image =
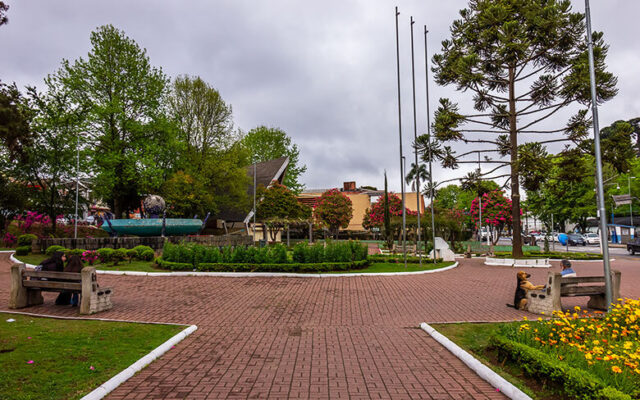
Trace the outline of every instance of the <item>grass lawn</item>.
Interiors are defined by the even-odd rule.
[[[413,272],[431,270],[440,269],[454,264],[454,262],[443,262],[435,264],[425,261],[422,265],[415,263],[408,263],[406,270],[403,263],[374,263],[363,269],[343,271],[333,271],[327,273],[376,273],[399,272]]]
[[[499,363],[497,357],[496,351],[487,348],[490,338],[493,334],[497,333],[498,327],[505,323],[456,323],[454,324],[431,324],[432,327],[462,348],[477,358],[505,379],[517,387],[532,398],[537,400],[552,399],[560,399],[565,398],[543,387],[540,383],[533,379],[526,377],[521,369],[517,365]]]
[[[13,314],[0,313],[0,399],[76,399],[85,395],[182,330],[184,326],[92,321],[69,320],[42,318]],[[10,323],[5,321],[12,318],[17,321]]]
[[[0,247],[0,251],[14,251],[15,249],[16,248],[12,248]]]
[[[95,264],[94,267],[99,270],[120,271],[130,271],[153,272],[171,272],[163,269],[157,269],[153,267],[153,262],[145,261],[133,261],[130,263],[127,261],[123,261],[114,267],[112,264]],[[13,256],[23,262],[34,265],[37,265],[48,257],[43,254],[31,254],[24,256]]]

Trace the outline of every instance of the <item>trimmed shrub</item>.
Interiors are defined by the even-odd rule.
[[[130,249],[126,250],[126,255],[129,260],[129,263],[131,263],[133,259],[138,257],[138,252],[134,249]]]
[[[19,247],[28,246],[32,246],[32,241],[37,240],[37,236],[33,234],[24,234],[19,236],[18,235],[17,244]]]
[[[112,255],[112,259],[114,263],[114,265],[116,265],[121,261],[125,259],[127,255],[127,253],[126,255],[127,249],[121,248],[117,248],[119,249],[115,249]]]
[[[135,250],[137,254],[137,258],[142,260],[143,258],[143,254],[144,252],[149,250],[153,251],[153,249],[151,247],[143,245],[140,245],[133,248],[133,250]]]
[[[49,256],[51,256],[57,251],[61,251],[66,252],[66,250],[63,246],[57,245],[51,245],[53,246],[49,246],[45,251],[45,254]]]
[[[146,250],[138,257],[142,260],[147,261],[151,261],[153,260],[155,256],[155,252],[151,249],[147,250]]]
[[[21,246],[17,247],[15,253],[17,256],[21,256],[28,255],[31,251],[31,246],[29,245],[27,246]]]
[[[183,263],[167,261],[164,260],[163,257],[159,257],[157,260],[158,265],[162,268],[174,271],[190,271],[194,269],[192,264],[188,263]]]
[[[97,250],[97,253],[102,263],[107,263],[113,260],[114,249],[110,248],[102,248]]]

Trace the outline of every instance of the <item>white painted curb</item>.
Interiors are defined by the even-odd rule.
[[[123,276],[160,276],[164,277],[179,276],[188,276],[195,277],[199,276],[236,278],[241,277],[281,277],[304,278],[321,278],[344,277],[369,276],[392,276],[415,275],[434,273],[441,272],[458,267],[460,263],[456,262],[452,265],[447,267],[431,270],[404,272],[370,273],[338,273],[332,274],[322,273],[318,274],[286,273],[278,273],[260,272],[256,273],[244,272],[202,272],[194,271],[172,272],[152,272],[130,271],[116,271],[96,270],[96,274]],[[15,258],[12,253],[10,260],[14,263],[23,263]],[[34,265],[24,263],[26,268],[34,269]]]
[[[99,400],[103,398],[116,388],[152,362],[165,353],[173,346],[181,341],[197,329],[197,325],[191,325],[171,338],[124,370],[119,373],[97,388],[82,398],[82,400]]]
[[[425,322],[423,322],[420,327],[448,350],[462,361],[466,365],[483,379],[511,399],[516,400],[531,400],[530,397],[489,368],[474,357],[465,351]]]

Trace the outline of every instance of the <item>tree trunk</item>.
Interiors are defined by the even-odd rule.
[[[521,225],[520,204],[519,182],[518,159],[518,143],[516,113],[515,88],[515,67],[509,67],[509,124],[511,152],[511,187],[513,231],[512,250],[512,255],[515,259],[523,257],[522,246]]]

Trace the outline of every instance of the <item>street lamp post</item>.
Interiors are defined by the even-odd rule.
[[[635,177],[631,177],[629,174],[628,179],[628,190],[629,198],[630,204],[629,202],[630,214],[630,224],[633,228],[634,227],[633,216],[632,202],[631,189],[631,179],[635,179]]]

